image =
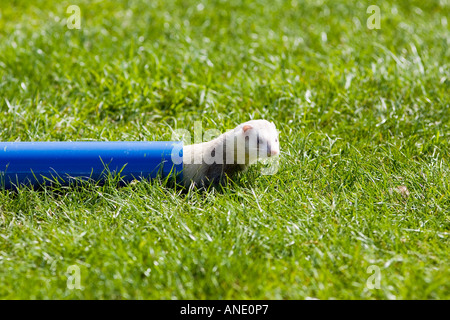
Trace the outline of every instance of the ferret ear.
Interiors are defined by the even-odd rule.
[[[253,128],[252,126],[247,124],[248,125],[244,125],[243,128],[244,133]]]

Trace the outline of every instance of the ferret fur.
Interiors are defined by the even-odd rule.
[[[246,170],[248,166],[262,159],[278,155],[280,151],[278,137],[279,135],[273,122],[262,120],[252,120],[241,124],[231,130],[208,142],[190,145],[183,147],[183,184],[187,187],[193,184],[198,187],[206,187],[210,185],[222,184],[226,181],[227,177],[231,178],[238,172]]]

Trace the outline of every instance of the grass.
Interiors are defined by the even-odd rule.
[[[0,2],[0,141],[141,140],[170,140],[173,128],[192,130],[195,121],[202,121],[203,128],[224,131],[252,118],[264,118],[275,122],[279,130],[282,153],[278,172],[273,176],[260,175],[260,166],[253,167],[224,190],[182,193],[157,180],[118,187],[114,179],[104,185],[86,184],[82,187],[22,188],[16,192],[0,189],[0,297],[4,299],[300,299],[450,299],[449,237],[450,231],[449,125],[450,121],[450,5],[448,1],[380,2],[381,29],[367,29],[367,7],[373,3],[337,1],[198,1],[80,1],[16,0]],[[81,8],[81,30],[66,28],[67,7],[73,3]],[[68,288],[68,267],[79,267],[82,290]],[[379,269],[380,287],[370,289],[374,274],[367,269],[372,266]],[[400,186],[406,186],[410,196],[394,191]]]

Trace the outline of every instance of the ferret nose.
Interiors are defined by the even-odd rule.
[[[268,157],[269,157],[277,155],[279,152],[278,150],[272,149],[273,150],[268,150],[268,155],[267,153]]]

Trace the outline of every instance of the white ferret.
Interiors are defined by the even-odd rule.
[[[262,159],[274,156],[280,153],[278,134],[274,123],[264,120],[252,120],[241,124],[231,130],[208,142],[190,145],[183,147],[183,184],[187,187],[193,183],[198,187],[204,187],[211,184],[214,185],[224,183],[229,176],[230,178],[239,171],[246,170],[248,166]]]

